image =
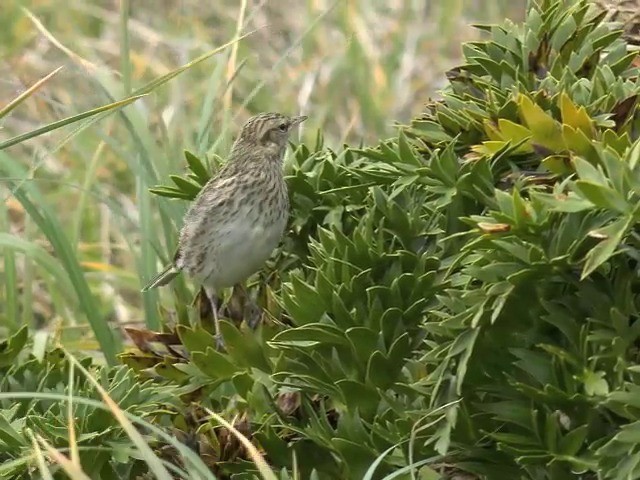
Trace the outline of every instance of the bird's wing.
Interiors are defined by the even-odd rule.
[[[237,179],[234,175],[229,177],[219,177],[211,179],[201,190],[197,197],[193,201],[189,209],[185,215],[183,224],[195,223],[199,223],[198,221],[205,211],[210,211],[215,210],[223,206],[231,197],[237,183]]]
[[[211,179],[203,188],[191,205],[184,218],[179,240],[179,245],[174,260],[175,265],[181,265],[180,258],[193,247],[203,242],[206,237],[206,230],[211,228],[222,220],[224,213],[231,207],[230,202],[237,202],[234,195],[238,181],[237,176],[226,176]]]

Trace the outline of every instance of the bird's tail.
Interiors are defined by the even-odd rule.
[[[141,292],[145,292],[156,287],[163,286],[167,284],[181,272],[174,264],[171,264],[153,278],[146,286],[141,289]]]

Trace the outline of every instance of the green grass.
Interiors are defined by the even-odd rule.
[[[153,329],[161,326],[161,309],[171,302],[170,289],[140,295],[139,289],[172,254],[185,203],[156,198],[146,190],[185,169],[184,148],[200,155],[226,153],[240,124],[254,112],[269,110],[309,114],[302,140],[313,142],[320,128],[328,145],[368,143],[392,133],[394,122],[405,122],[421,111],[423,103],[443,84],[443,73],[459,60],[461,41],[481,37],[467,25],[521,17],[525,2],[433,1],[427,11],[420,1],[317,0],[276,2],[169,0],[151,2],[4,0],[0,26],[0,98],[10,100],[57,68],[64,67],[0,120],[0,170],[3,207],[0,211],[0,244],[2,248],[0,303],[0,329],[14,330],[24,323],[37,327],[35,306],[40,305],[45,326],[61,325],[62,339],[70,349],[93,350],[99,346],[111,362],[120,346],[111,323],[145,323]],[[77,115],[137,94],[146,94],[127,107],[78,119]],[[174,294],[184,302],[190,299],[185,281],[179,281]],[[189,62],[231,41],[232,45],[192,66]],[[79,121],[64,126],[67,118]],[[235,44],[233,38],[249,34]]]

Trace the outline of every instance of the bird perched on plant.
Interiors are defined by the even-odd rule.
[[[295,127],[305,120],[306,116],[289,117],[278,113],[261,113],[248,120],[233,145],[228,162],[202,189],[186,213],[181,231],[177,250],[172,263],[147,284],[142,291],[165,285],[182,271],[201,284],[211,304],[218,344],[222,343],[215,299],[216,292],[244,281],[264,264],[281,239],[288,219],[289,207],[288,195],[283,173],[282,164],[288,139]]]

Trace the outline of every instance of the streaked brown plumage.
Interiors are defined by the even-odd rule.
[[[235,285],[244,280],[260,268],[280,241],[286,225],[289,207],[287,191],[282,170],[282,164],[289,135],[294,128],[308,117],[290,117],[277,113],[263,113],[253,117],[246,122],[232,148],[229,160],[216,176],[205,185],[185,215],[179,239],[179,245],[173,262],[145,286],[142,291],[168,284],[181,270],[202,285],[212,305],[217,337],[221,341],[215,302],[216,291]]]

